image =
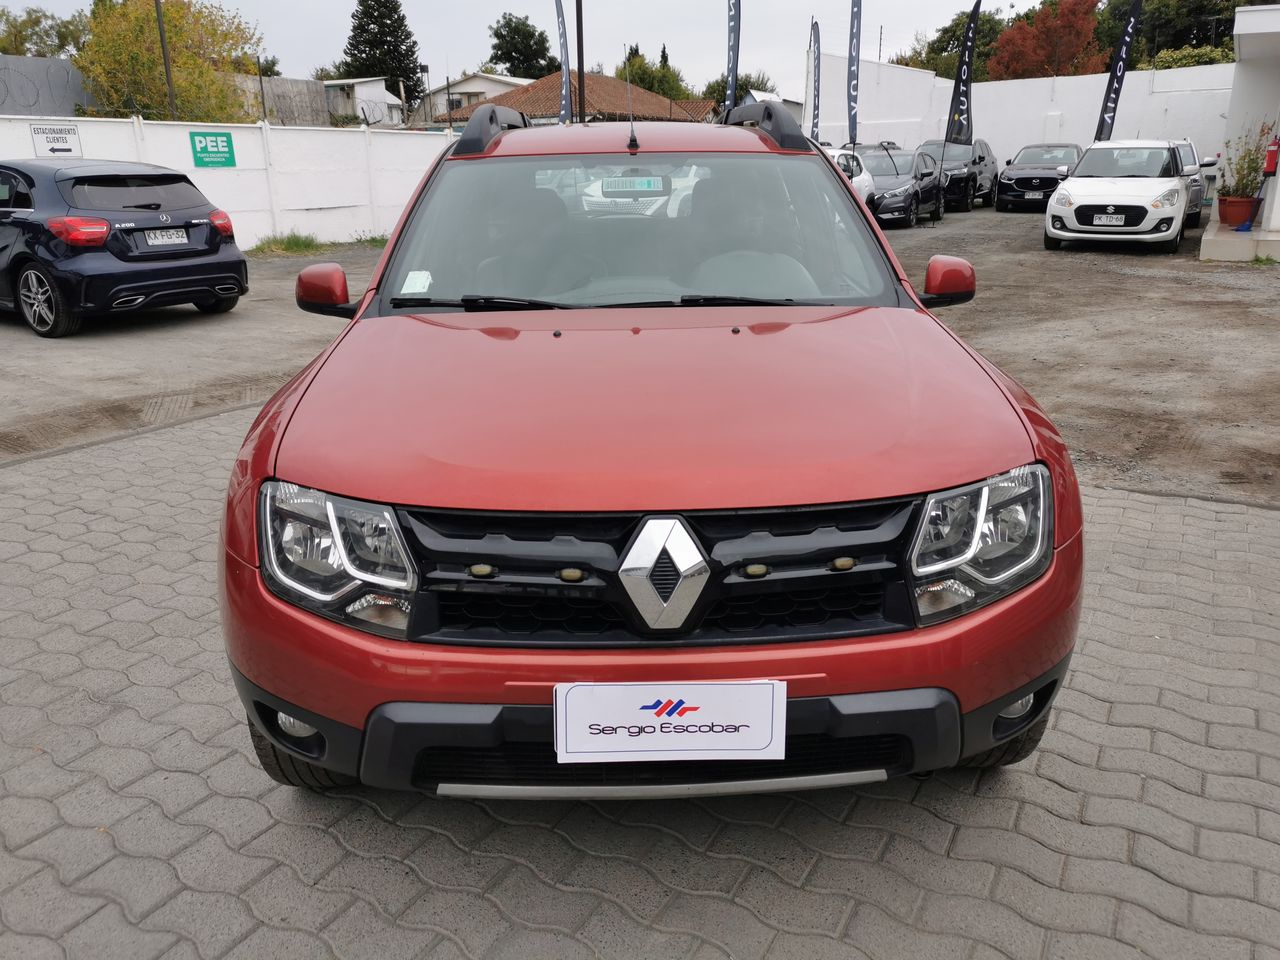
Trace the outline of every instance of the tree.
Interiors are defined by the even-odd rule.
[[[260,36],[242,18],[207,0],[166,0],[162,8],[171,60],[178,119],[201,122],[236,122],[252,120],[246,102],[228,76],[260,47]],[[98,106],[90,109],[90,115],[111,116],[141,115],[144,119],[169,119],[168,99],[153,0],[122,0],[116,3],[96,4],[89,18],[89,39],[72,59],[83,74]]]
[[[967,9],[959,12],[946,24],[937,30],[932,40],[918,32],[910,49],[891,58],[891,63],[934,71],[939,77],[954,79],[971,11]],[[1001,16],[1002,10],[998,8],[993,11],[980,11],[976,32],[973,65],[975,81],[987,80],[987,61],[993,55],[995,43],[1009,22]]]
[[[82,48],[87,39],[89,18],[83,11],[63,19],[41,8],[28,7],[20,13],[0,7],[0,53],[22,56],[57,57],[69,56]]]
[[[692,96],[681,72],[671,66],[665,55],[665,44],[663,48],[663,57],[657,64],[641,54],[637,45],[633,45],[628,51],[631,55],[628,60],[616,68],[614,75],[617,79],[628,80],[636,86],[675,100],[688,99]]]
[[[256,65],[258,73],[263,77],[278,77],[283,76],[279,67],[279,58],[275,56],[260,57]]]
[[[1101,50],[1096,38],[1098,0],[1044,0],[1039,8],[1016,18],[997,40],[994,53],[987,63],[989,78],[993,80],[1021,79],[1033,77],[1068,76],[1104,72],[1109,64],[1109,55]]]
[[[418,45],[408,25],[400,0],[357,0],[352,16],[351,31],[343,53],[341,78],[384,77],[387,91],[399,96],[400,82],[404,83],[406,115],[422,100],[426,92],[421,73]]]
[[[527,16],[518,17],[508,12],[503,14],[489,29],[492,42],[490,61],[504,68],[509,76],[530,79],[537,79],[561,70],[561,61],[550,53],[550,42],[546,32],[535,27]]]
[[[1271,0],[1146,0],[1139,25],[1139,53],[1145,59],[1154,59],[1162,50],[1188,47],[1220,46],[1232,39],[1235,7],[1274,2]],[[1129,0],[1105,0],[1100,11],[1096,33],[1101,49],[1112,51],[1122,35],[1131,5]]]
[[[767,74],[762,71],[752,73],[738,73],[736,87],[740,102],[743,94],[750,89],[768,93],[776,93],[776,87]],[[710,82],[703,88],[702,99],[714,100],[717,104],[722,104],[726,101],[728,80],[726,72]]]
[[[310,76],[312,80],[323,81],[338,79],[346,76],[346,66],[343,61],[339,60],[328,64],[318,66],[313,69]]]

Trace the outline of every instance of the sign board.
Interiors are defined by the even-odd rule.
[[[232,133],[226,132],[192,132],[189,134],[194,164],[195,167],[235,167],[236,163]]]
[[[30,127],[36,158],[49,158],[70,157],[79,158],[83,156],[77,124],[56,125],[31,124]]]

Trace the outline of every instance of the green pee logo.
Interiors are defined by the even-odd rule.
[[[224,132],[192,132],[189,134],[194,164],[195,167],[236,167],[236,162],[232,134]]]

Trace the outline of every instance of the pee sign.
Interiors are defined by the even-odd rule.
[[[194,164],[195,167],[236,167],[236,162],[232,134],[219,132],[192,132],[189,134]]]

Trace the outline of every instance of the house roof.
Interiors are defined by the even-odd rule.
[[[468,80],[477,78],[491,80],[515,88],[525,86],[534,82],[530,79],[514,77],[506,75],[477,72],[467,72],[458,77],[449,79],[446,83],[442,83],[428,90],[429,95],[446,92],[449,88],[455,88]]]
[[[695,121],[702,122],[718,111],[719,105],[715,99],[690,99],[674,101]]]
[[[373,82],[385,82],[386,77],[367,77],[363,78],[350,78],[326,80],[322,82],[327,86],[331,86],[352,85]]]
[[[687,122],[693,118],[677,102],[631,84],[629,107],[627,82],[606,75],[587,73],[586,78],[586,114],[599,118],[627,118],[633,109],[636,120],[673,120]],[[554,73],[519,88],[481,102],[460,108],[438,118],[462,123],[483,105],[503,105],[519,111],[531,118],[555,118],[560,115],[561,73]],[[571,106],[576,116],[578,106],[578,72],[571,73]]]

